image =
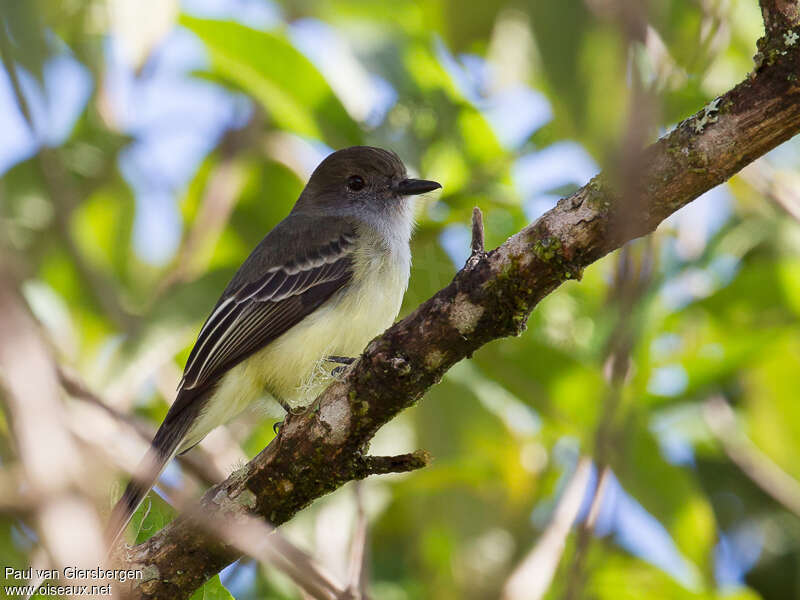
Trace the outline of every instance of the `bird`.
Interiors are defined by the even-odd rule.
[[[146,454],[111,513],[105,538],[113,550],[136,510],[172,458],[191,449],[210,432],[264,397],[276,400],[288,413],[310,403],[330,380],[320,374],[325,363],[351,363],[373,337],[383,332],[397,318],[410,275],[411,258],[410,241],[414,224],[413,197],[442,187],[436,181],[408,178],[406,167],[395,152],[377,147],[354,146],[330,153],[314,170],[291,211],[260,242],[233,276],[203,325],[186,362],[175,399],[153,439]]]

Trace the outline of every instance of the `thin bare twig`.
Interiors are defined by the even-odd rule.
[[[16,283],[0,264],[0,370],[3,374],[3,385],[18,455],[35,502],[37,528],[56,568],[71,565],[96,569],[103,561],[103,548],[100,521],[91,501],[79,492],[88,476],[90,459],[80,453],[65,427],[66,420],[59,396],[59,384],[46,346],[40,338],[36,325],[16,291]]]
[[[484,243],[484,228],[482,212],[479,207],[474,207],[472,215],[472,225],[471,248],[471,257],[481,257],[485,254]]]
[[[566,540],[584,499],[591,472],[591,458],[581,457],[553,512],[552,519],[540,536],[533,548],[513,571],[503,589],[503,600],[538,600],[544,596],[550,586],[564,551]]]
[[[586,519],[578,528],[575,549],[564,595],[565,600],[573,600],[580,596],[585,577],[585,563],[594,532],[595,522],[602,503],[610,472],[608,466],[611,461],[614,441],[618,434],[618,429],[615,424],[624,386],[630,369],[630,356],[636,336],[636,321],[633,316],[636,306],[641,300],[649,285],[652,273],[653,245],[647,240],[641,244],[638,260],[634,259],[634,249],[632,245],[624,246],[617,259],[613,283],[608,302],[613,306],[617,321],[607,344],[607,356],[604,370],[608,386],[601,417],[595,429],[593,454],[599,474],[598,484],[595,489],[589,513]]]
[[[60,365],[56,365],[59,381],[66,392],[72,397],[83,401],[97,408],[138,437],[143,443],[145,449],[155,435],[155,428],[143,421],[114,408],[88,387],[78,374]],[[198,446],[194,452],[177,457],[182,466],[206,485],[213,485],[223,480],[229,474],[218,466],[214,456],[210,455],[204,446]],[[135,466],[140,458],[144,453],[144,449],[137,456],[123,463],[118,460],[113,462],[119,467]],[[94,440],[90,435],[86,442],[90,443]],[[103,443],[104,449],[110,450],[108,444]],[[124,468],[129,472],[131,468]]]
[[[776,170],[762,159],[751,164],[740,172],[740,176],[750,185],[759,192],[771,200],[788,215],[800,224],[800,177],[795,173],[782,173]]]
[[[720,443],[725,453],[734,464],[762,490],[789,511],[800,517],[800,483],[781,468],[748,439],[737,424],[735,414],[726,400],[720,396],[715,396],[708,399],[703,405],[703,414],[705,421],[713,435]]]
[[[596,525],[597,520],[608,485],[610,478],[611,471],[609,467],[605,467],[600,474],[598,483],[596,487],[586,520],[586,527],[593,532]]]
[[[363,503],[362,482],[355,482],[354,489],[354,496],[356,507],[356,520],[353,530],[349,561],[348,576],[348,586],[347,591],[353,600],[367,600],[366,582],[366,568],[368,525]]]

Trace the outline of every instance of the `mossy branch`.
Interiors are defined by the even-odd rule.
[[[475,252],[449,285],[369,344],[359,360],[318,398],[318,409],[288,418],[278,437],[243,469],[209,491],[201,502],[208,512],[222,511],[220,499],[247,499],[247,508],[278,526],[314,500],[353,479],[376,473],[417,468],[427,461],[422,458],[364,458],[364,449],[379,428],[421,397],[449,368],[491,340],[521,333],[535,304],[566,280],[579,279],[584,268],[634,238],[649,234],[668,216],[800,131],[800,43],[785,45],[790,21],[768,26],[764,48],[782,48],[758,64],[746,80],[696,113],[644,151],[638,177],[626,190],[626,203],[602,173],[492,252]],[[149,540],[130,550],[125,566],[159,574],[157,580],[131,591],[135,598],[185,598],[205,580],[240,556],[235,549],[194,526],[181,516]],[[797,8],[797,2],[763,0],[762,5]]]

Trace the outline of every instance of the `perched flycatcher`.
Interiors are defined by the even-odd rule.
[[[175,400],[153,440],[148,453],[114,509],[109,525],[109,543],[114,543],[170,459],[194,446],[218,425],[225,423],[262,396],[272,397],[286,409],[309,403],[327,383],[319,374],[325,359],[348,363],[345,357],[357,356],[369,341],[390,325],[397,316],[408,281],[411,261],[409,242],[413,224],[411,196],[441,188],[437,182],[407,178],[406,169],[396,154],[379,148],[355,146],[332,153],[317,167],[288,216],[266,235],[235,274],[206,321],[188,358]]]

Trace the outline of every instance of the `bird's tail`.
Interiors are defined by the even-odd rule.
[[[135,512],[157,480],[170,460],[177,454],[181,443],[195,420],[196,412],[190,405],[173,413],[171,409],[153,439],[146,455],[137,468],[135,474],[112,511],[106,531],[106,541],[109,551],[113,549]]]

